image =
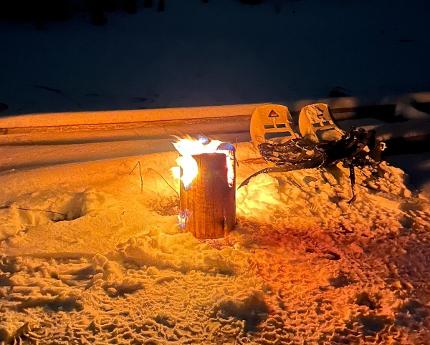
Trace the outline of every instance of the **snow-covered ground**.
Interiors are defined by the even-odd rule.
[[[380,179],[373,180],[366,169],[357,173],[358,199],[349,206],[350,186],[346,171],[340,166],[323,173],[313,170],[258,176],[237,193],[238,226],[225,239],[198,241],[177,227],[178,197],[158,174],[164,176],[171,185],[178,186],[168,170],[175,165],[176,152],[166,152],[138,156],[49,166],[35,169],[4,172],[0,175],[0,339],[17,339],[44,344],[97,343],[142,344],[425,344],[430,338],[430,201],[425,195],[411,192],[404,181],[405,175],[400,169],[384,164]],[[242,142],[238,146],[238,182],[263,166],[251,144]],[[142,165],[144,187],[141,193],[139,171],[130,172],[139,160]]]
[[[8,107],[0,115],[9,114],[68,111],[84,111],[98,109],[128,109],[282,101],[288,104],[300,99],[327,97],[333,88],[342,87],[353,96],[378,100],[389,95],[430,90],[430,48],[428,23],[429,1],[381,0],[341,1],[337,0],[269,1],[259,6],[245,6],[234,0],[217,0],[204,4],[199,0],[166,0],[166,12],[159,13],[152,9],[141,9],[135,16],[118,12],[110,14],[108,25],[101,27],[92,26],[83,14],[65,22],[48,24],[45,30],[37,31],[32,24],[0,22],[0,102]],[[284,5],[278,15],[274,8],[275,1]]]

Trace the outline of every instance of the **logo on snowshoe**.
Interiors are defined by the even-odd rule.
[[[279,114],[277,113],[273,110],[271,110],[268,116],[270,118],[275,118],[279,117]]]

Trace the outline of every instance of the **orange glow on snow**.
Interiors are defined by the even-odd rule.
[[[226,155],[226,161],[228,176],[227,176],[229,185],[232,186],[234,179],[234,158],[230,150],[220,149],[220,145],[224,143],[218,140],[212,140],[202,137],[198,139],[194,139],[190,137],[185,138],[178,138],[178,141],[172,144],[180,154],[176,161],[177,165],[171,169],[174,177],[180,179],[183,183],[185,188],[189,188],[192,182],[198,173],[197,161],[192,156],[207,153],[222,153]],[[182,169],[182,175],[180,174]]]

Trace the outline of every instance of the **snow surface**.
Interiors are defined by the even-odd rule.
[[[172,185],[178,187],[168,170],[175,165],[176,152],[167,152],[139,156],[68,164],[5,172],[0,175],[0,321],[0,339],[11,341],[20,339],[43,344],[107,344],[372,344],[425,344],[430,338],[430,200],[423,194],[413,193],[405,183],[403,170],[384,164],[380,179],[374,180],[366,169],[357,173],[357,199],[351,206],[347,202],[351,195],[347,171],[339,166],[324,172],[309,170],[258,176],[237,193],[238,226],[225,239],[198,241],[177,227],[178,199],[176,193],[160,178],[159,173]],[[238,183],[264,165],[250,143],[239,143],[238,148]],[[144,187],[141,193],[138,169],[130,173],[137,162],[141,161]]]

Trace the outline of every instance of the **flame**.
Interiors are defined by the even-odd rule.
[[[230,188],[233,184],[234,178],[234,163],[233,146],[229,144],[226,144],[218,140],[210,140],[205,137],[199,137],[197,140],[190,137],[185,138],[178,138],[178,141],[172,144],[180,154],[176,161],[178,166],[172,168],[171,170],[174,177],[180,179],[187,190],[198,173],[198,168],[196,160],[191,156],[206,153],[221,153],[225,154],[228,173],[227,177]]]

